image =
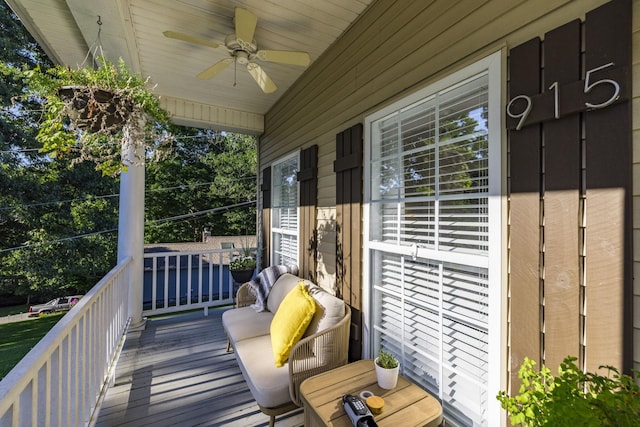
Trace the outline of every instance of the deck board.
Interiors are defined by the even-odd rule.
[[[148,320],[145,331],[129,333],[116,367],[114,383],[107,392],[96,423],[96,427],[193,426],[268,426],[269,418],[260,411],[249,390],[232,353],[226,353],[227,340],[221,325],[221,316],[225,309],[209,310],[209,317],[204,317],[202,311]],[[303,426],[303,415],[301,409],[275,418],[277,427]]]

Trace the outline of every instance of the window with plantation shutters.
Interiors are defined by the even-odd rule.
[[[453,425],[476,426],[496,425],[498,410],[494,402],[499,386],[500,371],[501,229],[501,165],[499,83],[499,58],[496,54],[368,118],[366,122],[366,232],[365,241],[368,313],[370,350],[373,356],[383,347],[400,357],[402,373],[442,400],[445,417]]]
[[[299,193],[297,175],[299,169],[297,153],[272,164],[272,185],[271,192],[272,196],[271,213],[272,253],[271,257],[272,265],[298,265],[298,217]]]

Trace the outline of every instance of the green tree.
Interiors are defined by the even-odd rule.
[[[61,293],[86,292],[116,264],[119,177],[104,176],[89,163],[72,164],[73,157],[52,159],[37,150],[42,147],[35,140],[40,116],[37,105],[14,103],[14,97],[22,92],[21,83],[8,77],[7,67],[48,67],[52,64],[4,2],[0,4],[0,24],[3,34],[0,38],[0,186],[0,293],[45,298]],[[190,128],[176,127],[173,131],[176,136],[176,150],[172,157],[164,162],[148,164],[147,171],[145,240],[150,243],[190,241],[199,240],[202,230],[207,226],[215,235],[255,234],[255,209],[253,205],[230,210],[224,207],[254,200],[256,195],[256,141],[254,137]]]
[[[147,166],[147,181],[145,242],[150,243],[189,241],[199,240],[204,228],[208,228],[213,235],[255,234],[255,205],[227,208],[241,203],[255,200],[256,190],[256,139],[250,136],[189,128],[176,129],[177,143],[173,158]],[[168,218],[182,218],[174,221],[160,221]]]

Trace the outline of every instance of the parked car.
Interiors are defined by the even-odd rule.
[[[74,295],[70,296],[59,297],[54,299],[44,304],[30,306],[29,311],[29,316],[37,316],[55,312],[60,311],[65,311],[71,309],[79,300],[84,295]]]

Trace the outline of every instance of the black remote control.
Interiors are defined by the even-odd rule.
[[[343,396],[343,402],[345,411],[353,425],[357,427],[377,427],[373,415],[363,400],[356,396],[349,394]]]

